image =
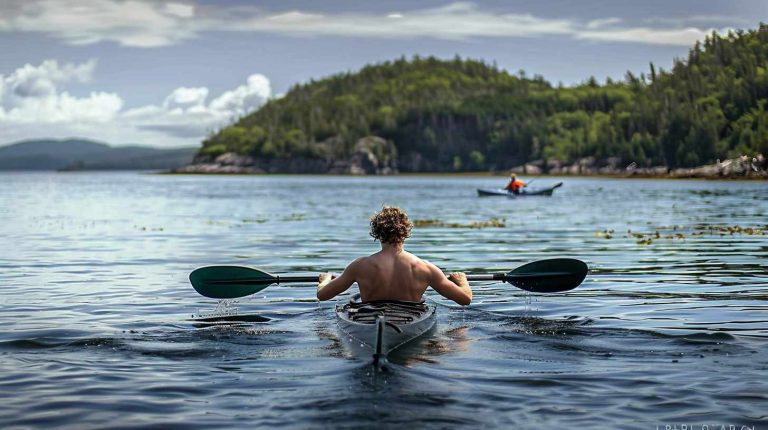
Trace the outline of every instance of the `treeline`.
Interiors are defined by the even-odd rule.
[[[368,66],[355,73],[345,73],[293,87],[284,97],[269,101],[265,106],[207,138],[198,154],[206,159],[229,151],[264,159],[299,157],[333,159],[349,158],[359,137],[376,135],[395,143],[401,171],[419,171],[502,169],[534,160],[557,160],[568,163],[585,157],[644,166],[661,165],[672,167],[694,166],[742,154],[768,153],[768,26],[762,24],[757,30],[733,32],[723,36],[714,33],[691,49],[687,58],[675,60],[672,70],[661,70],[651,64],[648,72],[637,76],[628,71],[624,81],[600,84],[593,78],[575,87],[554,86],[539,76],[514,75],[481,61],[456,58],[450,61],[417,57]]]

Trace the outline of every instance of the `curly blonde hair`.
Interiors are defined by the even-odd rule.
[[[409,220],[407,215],[403,210],[398,207],[394,207],[384,206],[381,211],[374,214],[370,220],[370,236],[382,243],[393,244],[397,244],[402,243],[410,236],[413,225]]]

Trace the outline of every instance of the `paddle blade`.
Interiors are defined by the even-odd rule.
[[[277,278],[269,273],[247,267],[233,266],[209,266],[195,269],[189,276],[190,281],[195,290],[203,296],[218,299],[229,299],[247,296],[256,293],[277,282]]]
[[[554,293],[572,290],[582,283],[588,272],[588,267],[583,261],[567,258],[559,258],[536,261],[523,265],[505,275],[504,280],[517,287],[530,292],[541,293]]]

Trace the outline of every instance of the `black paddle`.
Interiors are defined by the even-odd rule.
[[[526,264],[506,273],[467,275],[468,281],[485,281],[498,280],[506,282],[526,291],[538,293],[554,293],[572,290],[582,283],[588,272],[588,267],[583,261],[567,258],[557,258],[536,261]]]
[[[318,275],[304,276],[285,276],[273,275],[258,269],[238,266],[209,266],[195,269],[189,277],[194,289],[202,296],[219,299],[229,299],[247,296],[258,292],[273,284],[288,283],[306,283],[318,281]],[[580,260],[565,258],[558,258],[531,262],[507,273],[466,275],[469,281],[504,281],[526,291],[538,293],[554,293],[572,290],[582,283],[588,272],[588,266]]]

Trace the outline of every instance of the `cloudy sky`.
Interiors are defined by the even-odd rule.
[[[591,76],[621,78],[628,69],[638,73],[647,70],[649,61],[667,68],[675,57],[683,57],[694,42],[712,31],[755,28],[760,21],[768,21],[768,0],[594,0],[420,1],[347,1],[147,0],[1,0],[0,5],[0,145],[23,139],[85,137],[117,144],[135,143],[164,147],[197,145],[206,134],[289,90],[293,84],[359,68],[365,64],[418,54],[450,58],[457,55],[495,62],[512,73],[524,68],[529,75],[540,74],[554,83],[575,84]]]

